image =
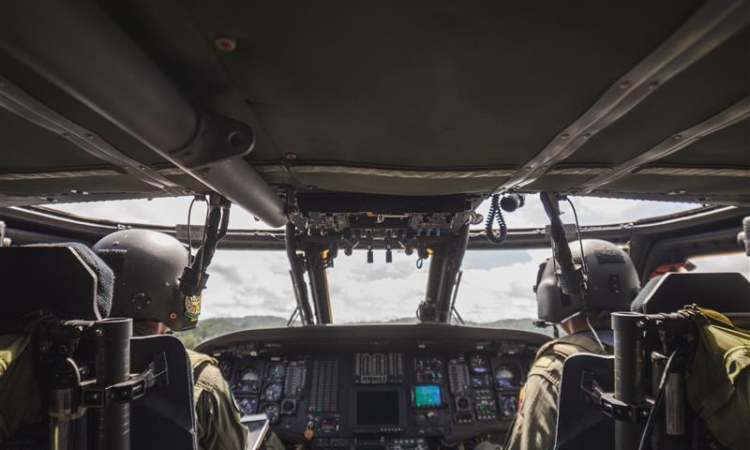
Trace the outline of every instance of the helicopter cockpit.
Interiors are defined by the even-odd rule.
[[[508,251],[538,251],[555,264],[560,290],[572,298],[587,296],[586,271],[570,255],[570,242],[594,238],[618,245],[632,260],[644,290],[631,314],[670,314],[691,303],[715,308],[739,325],[746,324],[747,257],[750,253],[750,3],[745,0],[634,1],[622,6],[599,2],[511,4],[490,1],[397,3],[213,1],[11,0],[0,16],[0,258],[12,296],[36,299],[8,310],[16,321],[41,298],[57,305],[85,303],[42,333],[45,339],[58,339],[56,360],[69,369],[79,349],[92,366],[66,379],[69,398],[57,391],[44,415],[70,423],[81,420],[72,403],[103,411],[86,433],[94,443],[52,438],[51,448],[128,450],[149,445],[146,437],[169,419],[170,401],[184,409],[189,397],[179,342],[168,337],[134,344],[132,351],[107,347],[96,333],[116,318],[92,312],[90,294],[107,285],[79,253],[56,250],[58,245],[88,247],[117,230],[151,229],[177,238],[191,252],[179,285],[186,308],[173,314],[201,332],[200,299],[206,288],[205,309],[216,289],[240,300],[218,305],[207,322],[249,299],[232,280],[248,278],[260,286],[265,280],[242,262],[255,252],[271,252],[283,259],[284,292],[275,284],[264,292],[287,317],[271,326],[204,334],[194,349],[215,359],[243,417],[264,414],[272,431],[289,448],[317,450],[471,450],[482,441],[502,445],[516,417],[528,373],[540,349],[553,338],[553,327],[495,328],[476,318],[507,306],[515,292],[504,291],[464,320],[465,288],[466,261],[478,253],[491,260]],[[645,422],[659,397],[657,370],[644,369],[649,355],[641,351],[669,332],[652,328],[646,341],[634,338],[632,349],[622,340],[614,347],[644,354],[628,375],[649,378],[632,398],[622,396],[619,359],[590,362],[600,371],[577,384],[570,397],[596,407],[558,420],[569,441],[558,435],[558,448],[580,448],[580,432],[592,432],[586,446],[611,441],[616,450],[708,448],[708,441],[685,438],[696,427],[671,427],[681,438]],[[397,296],[388,278],[360,300],[370,268],[390,263],[401,257],[426,275]],[[120,201],[164,205],[164,224],[124,217]],[[333,278],[347,257],[366,262],[344,297]],[[698,258],[729,254],[744,265],[706,270],[733,274],[697,274]],[[28,271],[37,271],[34,257],[65,294],[50,300]],[[173,426],[186,440],[195,439],[192,412],[175,414]],[[411,312],[406,323],[377,323],[397,303]],[[110,379],[106,351],[134,361]],[[623,409],[645,417],[621,417],[602,406],[608,390]],[[601,412],[615,428],[596,431],[580,424]],[[337,321],[334,304],[360,310],[357,320]],[[531,292],[537,269],[524,266],[516,271]],[[596,214],[616,210],[629,200],[638,217]],[[113,414],[95,395],[113,395]],[[208,276],[233,265],[231,275]],[[272,264],[259,256],[253,268]],[[575,207],[596,199],[580,213]]]

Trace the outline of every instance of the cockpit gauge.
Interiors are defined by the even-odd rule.
[[[487,359],[483,356],[479,355],[475,355],[470,358],[469,366],[470,364],[470,369],[473,374],[484,374],[489,372],[489,365]]]
[[[470,378],[471,388],[487,388],[491,387],[490,384],[490,376],[487,374],[473,374]]]
[[[499,364],[495,369],[495,379],[497,387],[503,389],[516,389],[521,387],[523,382],[520,370],[515,364]]]
[[[427,357],[419,357],[415,359],[416,382],[421,383],[440,383],[443,378],[442,362],[439,358]]]
[[[513,420],[517,414],[518,406],[518,397],[515,395],[507,395],[501,394],[499,396],[499,400],[500,416],[501,420]]]
[[[281,399],[283,392],[283,386],[279,383],[271,383],[265,387],[264,391],[262,396],[264,401],[271,402],[277,402]]]
[[[245,397],[243,398],[239,398],[237,404],[238,408],[243,416],[247,415],[251,415],[256,413],[258,404],[258,400],[257,397]]]
[[[260,389],[260,385],[262,381],[260,372],[257,367],[251,365],[243,368],[238,372],[235,383],[234,390],[242,392],[250,392],[257,393]]]
[[[280,414],[280,409],[278,404],[274,403],[270,403],[265,405],[261,408],[261,413],[265,414],[271,424],[275,423],[279,420]]]
[[[285,367],[283,363],[273,363],[268,366],[267,372],[267,376],[269,380],[280,381],[284,378],[285,374]]]
[[[225,380],[230,381],[232,372],[233,362],[231,359],[219,359],[219,366],[221,373]]]

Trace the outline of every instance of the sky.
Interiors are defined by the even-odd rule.
[[[418,303],[423,299],[428,271],[428,263],[421,270],[416,267],[416,255],[407,256],[401,252],[394,252],[393,263],[386,265],[384,252],[375,252],[375,264],[367,264],[365,252],[356,252],[350,257],[340,254],[328,275],[334,323],[386,320],[414,316]],[[211,276],[204,297],[202,317],[239,317],[254,315],[290,316],[295,306],[289,273],[288,261],[284,252],[223,251],[218,252],[209,270]],[[536,302],[532,290],[539,263],[552,254],[550,250],[468,251],[463,264],[464,272],[456,304],[458,310],[464,319],[482,323],[501,319],[536,317]],[[119,201],[55,205],[55,208],[85,216],[119,221],[166,225],[186,224],[190,198]],[[692,208],[697,205],[594,198],[573,198],[581,225],[595,225],[626,222]],[[510,228],[545,227],[547,221],[539,200],[535,197],[528,197],[526,206],[512,213],[504,215]],[[699,270],[741,270],[748,274],[750,265],[746,256],[731,256],[696,262]],[[239,208],[232,208],[229,227],[236,229],[268,229]],[[199,202],[194,209],[192,223],[201,225],[206,209]],[[572,224],[572,215],[565,204],[563,220]],[[486,213],[488,205],[479,207],[479,213]]]

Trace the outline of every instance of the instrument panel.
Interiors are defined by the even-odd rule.
[[[510,422],[515,418],[519,391],[523,385],[530,361],[529,357],[505,356],[490,357],[480,354],[433,355],[425,356],[393,352],[389,353],[356,353],[352,355],[322,355],[269,359],[248,357],[236,359],[228,378],[242,415],[265,413],[275,427],[303,435],[311,421],[313,432],[331,436],[350,433],[403,433],[414,427],[418,435],[426,436],[450,434],[465,425],[481,422]]]
[[[319,342],[315,345],[266,345],[266,352],[256,342],[249,351],[242,346],[215,349],[213,355],[219,357],[221,366],[243,415],[262,413],[267,415],[275,432],[285,441],[306,442],[316,449],[368,448],[368,450],[402,450],[431,448],[430,442],[455,442],[485,434],[505,435],[516,415],[519,394],[536,350],[547,338],[529,332],[534,338],[529,342],[470,342],[441,345],[435,341],[426,346],[417,341],[381,343],[370,341],[361,345],[351,342],[339,348],[332,342]]]

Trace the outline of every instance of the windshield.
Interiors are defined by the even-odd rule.
[[[392,264],[386,264],[383,252],[376,252],[374,264],[367,264],[365,252],[356,252],[351,256],[340,255],[335,261],[335,267],[327,272],[334,323],[401,322],[416,321],[415,311],[424,294],[428,271],[428,262],[419,270],[416,255],[408,256],[401,252],[394,252]],[[232,328],[284,325],[296,306],[289,273],[289,264],[285,253],[278,251],[234,251],[220,250],[210,268],[211,278],[206,292],[202,318],[232,318]],[[539,263],[551,254],[545,249],[528,250],[485,250],[467,251],[462,268],[464,273],[457,297],[456,308],[467,323],[529,329],[536,312],[535,296],[532,290]],[[93,218],[160,225],[186,224],[191,197],[178,198],[54,205],[55,209]],[[696,207],[690,204],[587,198],[575,198],[574,202],[582,226],[625,222],[682,211]],[[526,207],[504,216],[510,228],[545,227],[547,220],[537,196],[528,196]],[[269,228],[240,209],[232,208],[230,228]],[[202,224],[205,212],[205,203],[199,202],[193,207],[192,224]],[[560,203],[567,223],[574,221],[567,203]],[[488,206],[487,201],[477,209],[481,214],[486,214]],[[204,328],[219,326],[203,319]]]
[[[176,198],[163,198],[83,203],[57,204],[46,208],[79,215],[87,218],[112,221],[123,223],[136,223],[152,225],[169,226],[187,223],[187,216],[192,197],[178,197]],[[581,226],[629,222],[694,209],[699,205],[688,203],[673,203],[602,198],[571,198],[578,212]],[[505,213],[509,228],[524,228],[545,227],[549,223],[537,195],[526,196],[526,205],[512,214]],[[268,229],[269,227],[240,208],[234,207],[230,213],[230,229]],[[192,224],[201,224],[205,213],[205,203],[199,202],[194,205]],[[490,204],[486,201],[476,209],[481,214],[485,216]],[[569,214],[571,210],[566,202],[561,202],[561,209]],[[482,228],[483,225],[476,225],[472,228]]]

